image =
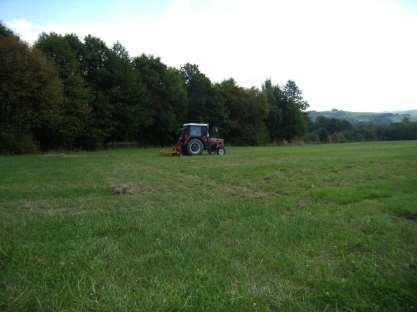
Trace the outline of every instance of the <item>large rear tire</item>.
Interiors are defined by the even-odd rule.
[[[199,155],[203,152],[204,148],[204,146],[202,142],[198,139],[192,139],[188,142],[187,147],[187,153],[192,156],[195,155]]]

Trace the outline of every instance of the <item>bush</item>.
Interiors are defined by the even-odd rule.
[[[308,133],[305,137],[305,141],[308,143],[319,143],[320,141],[318,134],[315,132],[312,132]]]
[[[331,143],[346,143],[347,141],[346,137],[345,136],[342,132],[338,132],[331,135],[329,137]]]
[[[324,128],[320,128],[318,131],[318,136],[321,143],[328,143],[329,139],[329,135],[328,131]]]
[[[5,133],[0,134],[0,153],[13,154],[17,154],[32,153],[38,150],[38,147],[33,140],[32,136],[29,134],[18,134],[7,132],[3,132]]]

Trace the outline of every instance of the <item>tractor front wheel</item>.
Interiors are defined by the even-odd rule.
[[[189,155],[199,155],[203,152],[204,146],[202,142],[198,139],[192,139],[188,142],[187,147],[187,151]]]
[[[217,150],[217,155],[224,156],[226,153],[226,151],[224,147],[219,147]]]

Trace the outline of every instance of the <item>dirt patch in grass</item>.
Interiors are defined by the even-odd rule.
[[[57,153],[50,152],[52,153],[46,153],[42,154],[42,156],[47,157],[52,157],[69,158],[75,158],[86,157],[86,155],[84,155],[77,153],[66,153],[60,152],[62,153],[56,152]]]
[[[132,185],[128,184],[122,184],[120,185],[112,186],[111,189],[113,195],[129,195],[133,194],[134,190]]]
[[[185,175],[181,178],[184,185],[197,185],[201,187],[209,190],[213,193],[217,193],[231,196],[249,199],[262,199],[271,198],[279,196],[279,194],[274,192],[268,192],[258,189],[251,187],[240,185],[236,185],[229,183],[225,181],[217,181],[208,177],[192,175]]]
[[[115,185],[111,186],[111,190],[113,195],[131,195],[136,194],[153,192],[153,189],[149,186],[138,185],[130,184],[118,184],[120,185]]]
[[[398,214],[397,212],[397,216],[398,216],[405,219],[412,221],[417,222],[417,213],[409,212],[399,212]]]
[[[306,198],[302,198],[298,201],[297,206],[298,208],[303,209],[307,208],[313,205],[313,201],[312,198],[308,197],[304,197]]]
[[[216,189],[216,193],[217,192],[233,196],[238,196],[242,198],[255,199],[262,199],[271,198],[279,196],[279,194],[272,192],[267,192],[260,190],[258,190],[244,186],[231,185],[225,184],[220,184],[222,185],[217,185]]]

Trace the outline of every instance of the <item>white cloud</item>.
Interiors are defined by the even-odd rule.
[[[351,0],[347,1],[325,0],[256,0],[216,0],[203,3],[189,0],[178,0],[158,15],[137,17],[121,16],[116,23],[79,22],[68,24],[38,24],[22,19],[6,23],[26,41],[33,42],[41,31],[54,31],[60,33],[74,32],[81,36],[90,33],[99,37],[109,44],[119,40],[134,55],[145,53],[160,56],[164,62],[172,66],[180,66],[187,62],[199,64],[202,71],[216,82],[233,76],[243,86],[259,86],[268,76],[278,83],[292,78],[300,85],[312,109],[320,110],[334,108],[359,111],[379,111],[417,108],[417,43],[415,36],[417,29],[417,16],[393,0]]]

